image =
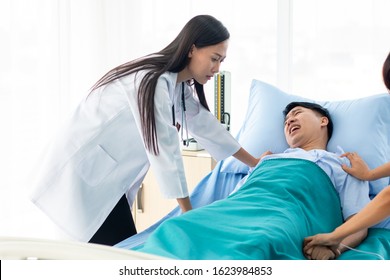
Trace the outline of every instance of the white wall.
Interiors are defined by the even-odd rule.
[[[173,39],[187,21],[193,16],[199,14],[211,14],[221,20],[228,28],[231,34],[228,56],[221,69],[232,72],[232,133],[236,133],[241,125],[246,110],[251,79],[255,78],[277,85],[286,91],[317,99],[353,98],[385,91],[380,74],[383,61],[390,49],[390,25],[387,12],[390,8],[390,2],[386,0],[365,0],[361,1],[345,0],[257,0],[255,5],[253,0],[187,0],[141,0],[1,0],[0,5],[0,111],[2,134],[0,147],[2,154],[0,161],[0,235],[54,236],[51,227],[45,217],[28,201],[26,194],[30,189],[30,183],[41,152],[55,131],[68,116],[98,78],[111,68],[121,63],[161,49]],[[213,86],[211,82],[207,87],[209,103],[212,104]]]

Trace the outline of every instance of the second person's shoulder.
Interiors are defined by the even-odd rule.
[[[165,72],[161,75],[160,75],[157,81],[157,87],[162,88],[166,88],[169,90],[173,89],[176,87],[177,73],[169,72]]]

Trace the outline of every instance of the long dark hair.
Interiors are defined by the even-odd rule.
[[[384,83],[387,89],[390,91],[390,51],[383,65],[383,69],[382,71]]]
[[[188,55],[193,45],[199,48],[215,45],[229,39],[230,35],[228,31],[221,22],[209,15],[198,15],[191,19],[183,28],[176,38],[167,46],[163,50],[123,64],[109,71],[101,78],[96,83],[92,88],[92,91],[117,79],[142,70],[147,71],[140,84],[138,91],[138,104],[142,127],[143,138],[147,149],[157,155],[159,154],[155,119],[154,100],[155,90],[158,78],[167,71],[177,73],[184,69],[189,63]],[[203,85],[194,80],[193,81],[196,93],[202,106],[209,110],[204,91]]]

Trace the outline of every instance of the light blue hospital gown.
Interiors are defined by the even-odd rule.
[[[349,160],[344,157],[340,158],[339,154],[332,153],[324,150],[318,149],[307,151],[300,148],[289,148],[282,153],[274,154],[263,157],[259,164],[263,161],[274,158],[297,158],[309,160],[317,164],[329,177],[339,195],[344,220],[360,211],[366,204],[370,202],[369,193],[369,183],[358,179],[348,174],[341,168],[341,164],[350,165]],[[387,219],[373,227],[386,228],[390,228],[390,219]],[[242,186],[242,185],[250,174],[243,178],[238,184],[235,190]],[[326,207],[326,205],[321,205],[318,207]],[[343,152],[342,149],[340,154]]]

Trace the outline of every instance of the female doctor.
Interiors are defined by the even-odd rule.
[[[88,97],[80,104],[66,127],[52,146],[32,195],[32,201],[44,212],[70,237],[80,241],[113,245],[136,233],[130,209],[140,185],[150,165],[154,171],[162,193],[167,198],[176,198],[183,213],[192,208],[189,198],[184,170],[178,133],[178,127],[185,128],[217,160],[221,160],[232,155],[244,163],[253,167],[258,163],[258,159],[246,152],[209,111],[204,92],[203,85],[218,72],[221,62],[225,59],[228,46],[229,33],[222,23],[209,15],[200,15],[191,19],[173,41],[162,50],[114,68],[97,81]]]

